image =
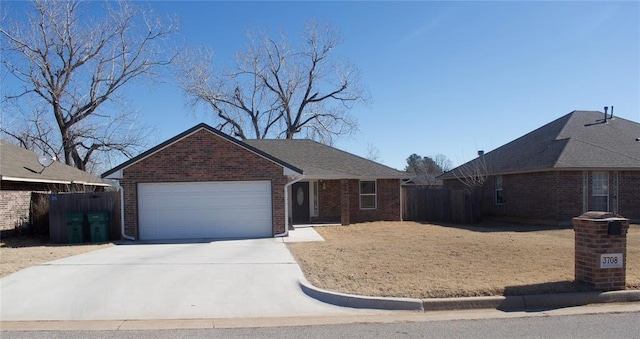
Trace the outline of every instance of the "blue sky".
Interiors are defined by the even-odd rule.
[[[174,14],[180,18],[180,32],[175,42],[207,46],[214,49],[218,64],[230,63],[234,53],[245,47],[247,30],[259,28],[275,33],[281,30],[292,38],[298,37],[307,20],[328,21],[340,31],[343,41],[335,54],[354,63],[361,69],[363,83],[371,95],[371,101],[349,111],[359,123],[359,132],[349,138],[339,139],[334,146],[359,155],[366,156],[368,143],[379,149],[380,162],[402,170],[409,154],[429,155],[444,154],[456,165],[475,157],[477,150],[490,151],[573,110],[602,110],[604,106],[615,105],[615,115],[640,122],[640,2],[526,2],[516,1],[430,2],[225,2],[203,1],[193,2],[153,1],[148,4],[159,14]],[[192,112],[180,90],[167,84],[151,88],[135,87],[126,94],[130,102],[141,114],[144,122],[157,128],[156,142],[161,142],[201,122],[215,125],[216,121],[206,111]]]

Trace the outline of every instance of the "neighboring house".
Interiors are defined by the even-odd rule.
[[[249,238],[285,235],[289,225],[322,222],[347,224],[359,222],[383,220],[401,220],[400,180],[408,178],[407,174],[368,160],[310,140],[252,140],[240,141],[205,124],[200,124],[102,174],[103,178],[117,179],[124,190],[125,235],[144,240],[165,239],[226,238]]]
[[[29,218],[31,191],[46,192],[91,191],[102,190],[109,185],[101,179],[95,176],[70,166],[54,161],[46,168],[38,162],[38,154],[14,145],[0,139],[0,230],[12,229],[27,222]]]
[[[640,124],[632,121],[595,111],[574,111],[538,129],[456,168],[439,177],[447,188],[464,188],[465,173],[484,174],[486,180],[481,189],[481,207],[483,215],[557,224],[570,224],[572,217],[578,216],[587,211],[602,211],[613,212],[636,221],[640,220],[640,141]]]

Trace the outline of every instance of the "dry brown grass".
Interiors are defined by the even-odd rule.
[[[4,277],[11,274],[28,267],[38,265],[50,261],[113,246],[111,243],[101,244],[58,245],[47,244],[42,240],[37,238],[21,236],[17,237],[5,238],[0,240],[0,278]]]
[[[347,293],[376,296],[413,297],[418,298],[529,294],[589,290],[586,286],[574,284],[574,233],[572,229],[554,229],[542,230],[530,227],[509,225],[483,225],[460,228],[405,222],[377,222],[340,227],[316,227],[317,231],[325,238],[325,242],[303,243],[289,243],[289,248],[301,266],[307,279],[317,287]],[[628,236],[627,263],[627,288],[640,288],[640,226],[632,226]]]

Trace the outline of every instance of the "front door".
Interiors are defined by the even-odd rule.
[[[292,218],[293,224],[305,224],[310,223],[310,216],[309,193],[309,182],[299,182],[292,185]]]

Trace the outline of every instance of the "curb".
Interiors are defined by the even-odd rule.
[[[383,310],[430,311],[445,311],[479,309],[495,309],[503,311],[527,311],[552,309],[602,303],[640,302],[640,290],[628,290],[605,292],[589,292],[542,294],[519,296],[497,296],[450,298],[429,298],[425,299],[407,298],[373,297],[348,294],[330,291],[318,288],[309,283],[306,279],[302,278],[298,282],[302,291],[310,297],[325,303],[343,307],[376,309]]]
[[[376,297],[361,296],[329,291],[318,288],[312,285],[302,277],[299,281],[300,287],[304,293],[310,297],[329,304],[346,307],[357,308],[379,309],[384,310],[402,310],[423,311],[423,303],[421,299],[407,298],[398,298]]]

